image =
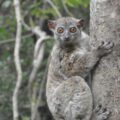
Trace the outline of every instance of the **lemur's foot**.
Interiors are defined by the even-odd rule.
[[[96,117],[96,120],[108,120],[109,117],[111,113],[109,110],[106,109],[108,108],[102,107],[101,103],[100,105],[99,105],[95,108],[94,113]]]
[[[101,56],[103,56],[110,53],[111,51],[112,53],[112,49],[114,45],[112,42],[106,42],[102,41],[100,46],[98,46],[98,49],[97,49],[99,53],[97,53]]]

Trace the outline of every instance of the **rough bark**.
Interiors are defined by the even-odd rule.
[[[115,45],[112,53],[102,59],[96,68],[96,69],[94,72],[92,85],[92,89],[94,98],[94,104],[95,106],[100,103],[104,106],[106,106],[112,112],[110,116],[109,120],[120,120],[120,0],[91,0],[90,12],[91,12],[90,30],[91,44],[95,46],[99,44],[101,40],[102,41],[110,41],[114,42]]]

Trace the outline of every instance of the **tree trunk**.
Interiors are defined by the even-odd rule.
[[[94,46],[98,45],[101,41],[110,41],[115,43],[114,48],[112,53],[101,59],[100,63],[98,65],[95,70],[93,75],[92,88],[94,99],[94,104],[95,106],[100,103],[104,106],[105,106],[112,112],[110,116],[109,120],[120,120],[120,0],[91,0],[90,13],[91,11],[90,32],[91,44]]]

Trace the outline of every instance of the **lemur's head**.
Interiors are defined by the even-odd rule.
[[[70,17],[62,17],[64,18],[60,18],[56,20],[50,20],[48,23],[48,25],[49,29],[53,31],[55,39],[59,41],[60,43],[68,45],[66,44],[74,44],[78,42],[78,38],[81,39],[79,38],[81,34],[81,28],[83,28],[84,24],[84,20],[82,19],[77,19]]]

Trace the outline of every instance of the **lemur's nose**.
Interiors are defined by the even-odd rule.
[[[69,41],[70,40],[68,31],[66,30],[64,35],[64,39],[65,41]]]
[[[69,41],[70,40],[69,37],[65,37],[65,41]]]

